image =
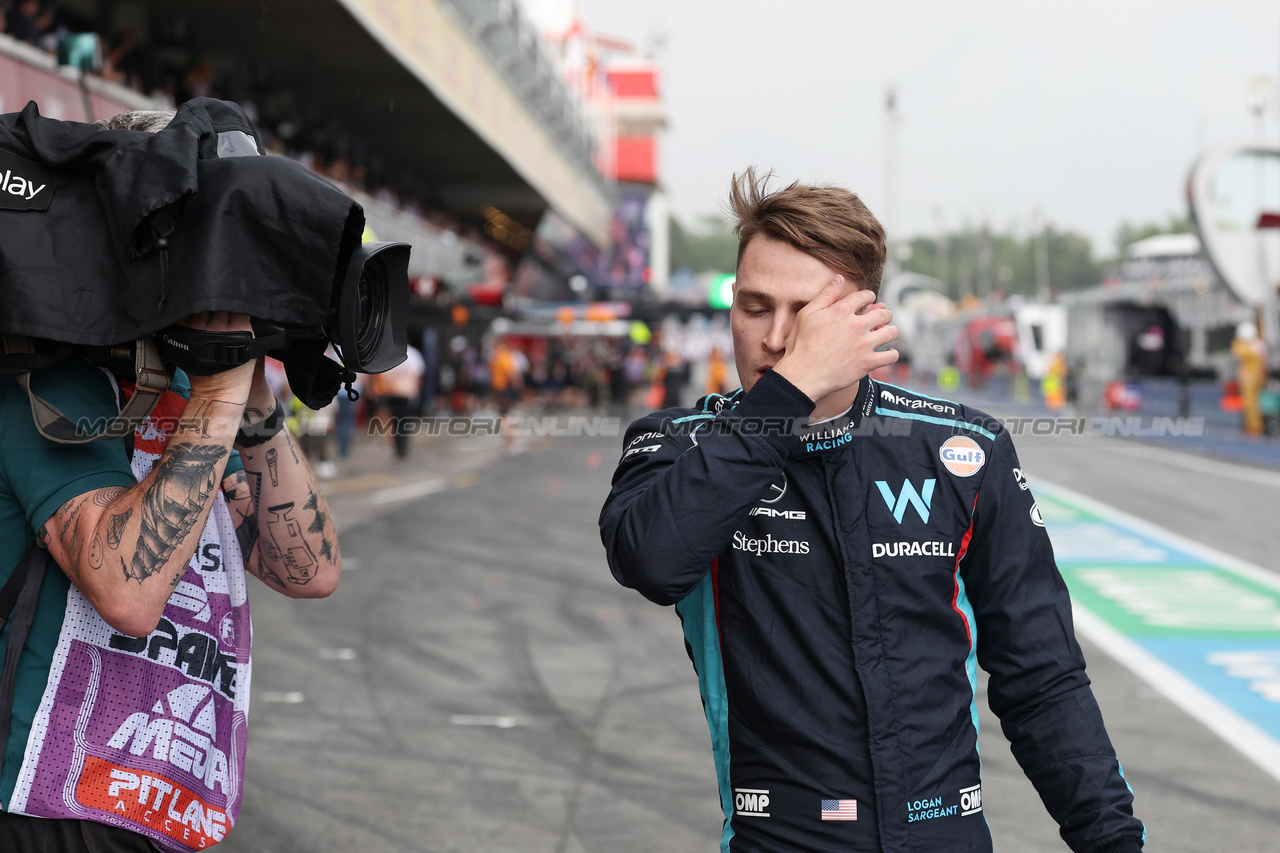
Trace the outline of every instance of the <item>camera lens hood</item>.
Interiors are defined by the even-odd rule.
[[[411,246],[402,242],[371,242],[357,246],[353,252],[336,301],[336,315],[332,337],[348,370],[364,373],[382,373],[406,360],[406,327],[409,305],[408,266]]]

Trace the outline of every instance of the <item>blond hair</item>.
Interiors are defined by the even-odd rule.
[[[730,206],[734,219],[734,230],[739,240],[738,264],[751,240],[759,234],[784,242],[819,260],[863,289],[878,293],[886,257],[885,232],[880,223],[856,194],[840,187],[803,185],[797,181],[782,189],[770,192],[767,186],[774,176],[772,171],[760,176],[753,166],[732,177]]]

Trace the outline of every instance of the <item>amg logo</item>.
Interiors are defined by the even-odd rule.
[[[759,506],[751,508],[750,516],[761,516],[790,519],[791,520],[806,520],[806,514],[804,511],[796,510],[780,510],[769,507],[764,507]]]
[[[769,791],[756,789],[734,789],[734,802],[736,814],[740,816],[762,817],[766,818],[771,817],[767,810],[770,802]]]
[[[911,409],[927,409],[947,414],[956,414],[956,409],[952,406],[931,400],[914,398],[895,394],[886,389],[881,392],[881,399],[886,400],[896,405]]]

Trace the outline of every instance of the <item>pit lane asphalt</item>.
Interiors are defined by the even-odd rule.
[[[254,584],[255,655],[247,778],[241,820],[222,846],[228,853],[314,851],[547,851],[706,851],[717,850],[721,818],[704,717],[675,614],[617,586],[608,573],[594,523],[620,448],[620,438],[535,439],[513,456],[494,438],[440,439],[416,449],[405,465],[386,460],[386,447],[369,445],[328,489],[348,569],[337,594],[321,602],[290,602]],[[1280,784],[1101,651],[1084,641],[1090,675],[1155,851],[1275,851],[1280,814]],[[1016,438],[1025,470],[1274,571],[1276,483],[1242,469],[1206,467],[1192,457],[1112,438]],[[981,695],[984,811],[999,851],[1036,853],[1068,849],[1014,761]]]

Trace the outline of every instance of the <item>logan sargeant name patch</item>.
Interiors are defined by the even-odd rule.
[[[56,174],[41,164],[30,161],[8,152],[0,151],[0,210],[48,210],[56,185]]]

